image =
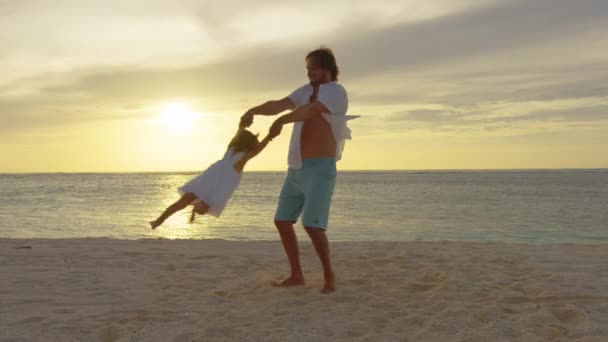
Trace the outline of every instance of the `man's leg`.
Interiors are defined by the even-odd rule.
[[[305,283],[301,267],[299,256],[299,252],[297,239],[292,222],[288,221],[275,220],[275,224],[279,232],[283,246],[289,261],[290,267],[290,275],[288,278],[273,283],[273,286],[285,287],[289,286],[304,285]]]
[[[329,244],[326,232],[329,222],[330,207],[335,185],[336,177],[336,163],[335,158],[319,158],[310,163],[311,167],[310,172],[307,174],[305,196],[306,198],[303,210],[302,221],[309,236],[320,259],[323,269],[325,284],[321,292],[328,293],[335,291],[335,282],[334,273],[331,265]]]
[[[302,211],[304,200],[298,180],[299,170],[289,169],[280,194],[279,201],[275,215],[275,225],[280,235],[281,241],[289,262],[290,268],[290,276],[283,280],[275,282],[272,285],[284,287],[287,286],[304,285],[304,279],[300,263],[297,238],[294,230],[293,223],[296,222]]]
[[[309,227],[305,227],[305,228],[313,243],[315,249],[320,259],[323,268],[325,285],[321,291],[323,293],[330,293],[335,291],[335,279],[333,270],[331,265],[330,254],[329,242],[326,235],[324,230],[319,228]]]

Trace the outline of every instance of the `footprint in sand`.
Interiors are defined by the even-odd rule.
[[[113,326],[106,326],[106,327],[102,329],[100,336],[102,342],[114,342],[119,340],[120,336],[119,330],[117,327]]]
[[[504,313],[511,314],[515,314],[528,313],[537,311],[541,307],[537,304],[532,302],[526,302],[518,304],[511,304],[497,303],[497,305]]]
[[[491,263],[499,265],[514,265],[514,262],[505,258],[501,257],[497,257],[499,258],[495,258],[490,261]]]
[[[53,301],[52,299],[40,298],[33,298],[31,299],[27,299],[17,302],[17,304],[44,304],[53,303]]]
[[[23,324],[36,323],[44,320],[45,319],[44,317],[36,316],[35,317],[31,317],[20,321],[19,324]]]
[[[363,336],[367,333],[369,329],[362,325],[361,326],[357,326],[351,327],[348,331],[348,336],[351,337],[355,338],[359,338]]]
[[[127,252],[122,252],[123,255],[133,257],[140,256],[144,255],[144,253],[138,252],[133,252],[129,251]]]
[[[372,283],[373,282],[369,279],[354,279],[352,280],[348,280],[347,282],[353,285],[360,286],[371,285]]]
[[[586,314],[577,307],[570,305],[566,305],[568,306],[557,308],[551,309],[552,314],[559,320],[564,323],[568,323],[577,324],[583,322],[586,318]]]
[[[58,314],[71,314],[76,312],[75,310],[69,309],[56,309],[58,310],[54,310],[53,313]]]
[[[608,314],[608,305],[605,305],[600,307],[596,310],[599,312],[604,314]]]
[[[508,304],[515,305],[525,303],[534,302],[534,300],[526,297],[506,297],[505,299],[504,297],[504,302]]]
[[[523,295],[527,295],[527,292],[525,288],[524,288],[520,285],[516,283],[516,284],[510,286],[509,288],[511,291],[516,292]]]
[[[445,278],[444,274],[440,272],[437,272],[433,273],[429,273],[418,279],[420,282],[431,283],[437,283],[442,282],[446,279]]]
[[[236,296],[235,294],[227,291],[216,291],[215,294],[223,298],[230,299],[235,298]]]
[[[273,311],[272,314],[275,317],[279,317],[286,316],[290,314],[291,314],[291,312],[287,310],[280,310],[276,311]]]
[[[388,265],[392,263],[390,259],[380,259],[378,260],[374,260],[370,263],[373,265],[377,267],[387,266]]]
[[[195,341],[195,339],[197,336],[197,334],[192,332],[186,332],[182,333],[173,338],[173,339],[174,342],[190,341]]]
[[[402,289],[408,292],[425,292],[430,290],[438,286],[445,281],[445,275],[439,271],[434,273],[428,273],[417,279],[417,282],[410,283],[405,285]]]
[[[528,341],[556,341],[554,340],[562,341],[562,338],[569,334],[569,330],[563,327],[555,325],[546,325],[548,326],[541,327],[537,329],[533,332],[529,332],[528,334],[524,335],[523,340]]]
[[[357,299],[357,297],[350,296],[346,295],[339,295],[335,297],[336,302],[341,303],[348,303],[355,302]]]
[[[188,263],[184,265],[184,268],[187,269],[192,270],[201,269],[203,265],[200,263]]]
[[[410,283],[403,287],[404,290],[408,292],[425,292],[430,290],[436,287],[436,284],[418,283]]]

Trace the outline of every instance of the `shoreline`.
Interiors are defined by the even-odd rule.
[[[449,240],[441,239],[431,240],[429,239],[409,240],[335,240],[328,236],[330,244],[382,244],[386,243],[391,244],[476,244],[487,245],[494,244],[498,245],[531,246],[569,246],[573,245],[590,247],[608,245],[608,240],[573,241],[567,242],[522,241],[479,240]],[[202,242],[253,243],[280,243],[279,238],[275,239],[267,239],[263,240],[251,239],[198,238],[171,238],[163,237],[121,238],[101,236],[102,237],[44,237],[40,238],[20,237],[0,237],[0,244],[20,241],[51,242],[67,241],[88,242],[88,243],[109,241],[126,242],[150,242],[167,241],[191,243]],[[307,236],[298,236],[300,245],[310,243]]]

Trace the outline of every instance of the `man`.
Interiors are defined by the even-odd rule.
[[[340,159],[345,139],[350,139],[350,131],[346,125],[346,121],[355,117],[346,115],[348,100],[346,90],[336,81],[339,71],[332,51],[328,48],[323,47],[309,53],[305,59],[309,83],[297,89],[281,100],[269,101],[259,106],[249,109],[241,118],[242,123],[247,126],[252,125],[254,115],[275,115],[287,110],[293,111],[280,117],[270,127],[270,136],[275,137],[281,133],[282,126],[289,123],[294,123],[288,158],[289,169],[281,193],[275,217],[275,223],[290,264],[291,273],[289,277],[272,285],[282,287],[304,285],[305,283],[300,263],[297,240],[293,225],[301,214],[304,227],[311,239],[322,264],[325,283],[321,293],[330,293],[335,291],[335,278],[331,263],[329,244],[326,234],[328,223],[330,205],[336,178],[336,161]]]

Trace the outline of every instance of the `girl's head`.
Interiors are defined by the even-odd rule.
[[[233,147],[235,152],[247,152],[252,150],[256,148],[259,143],[258,139],[258,135],[255,135],[248,130],[244,129],[237,134],[231,141],[228,146],[228,148]]]

